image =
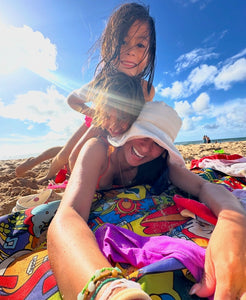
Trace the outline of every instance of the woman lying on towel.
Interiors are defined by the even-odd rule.
[[[140,289],[138,284],[124,278],[119,270],[113,268],[100,251],[93,234],[87,225],[88,218],[94,194],[97,189],[107,189],[117,185],[124,186],[133,184],[136,180],[141,181],[141,165],[159,158],[163,160],[162,167],[167,170],[166,175],[175,186],[197,197],[211,209],[218,218],[218,220],[209,242],[206,254],[203,280],[192,287],[190,294],[195,294],[201,297],[208,297],[214,294],[215,299],[246,299],[246,216],[243,209],[235,197],[224,187],[208,182],[185,168],[183,160],[180,154],[173,144],[175,138],[181,126],[181,120],[173,109],[162,102],[153,102],[145,104],[143,109],[138,118],[127,132],[120,137],[108,138],[108,141],[100,138],[94,138],[88,141],[83,148],[76,163],[61,203],[48,231],[48,250],[50,262],[60,290],[65,299],[84,299],[150,299],[148,295]]]

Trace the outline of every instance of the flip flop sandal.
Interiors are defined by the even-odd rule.
[[[17,200],[16,204],[15,211],[23,210],[43,204],[57,200],[59,200],[62,198],[62,194],[56,193],[55,191],[48,189],[47,189],[38,194],[35,194],[22,197],[18,200]]]

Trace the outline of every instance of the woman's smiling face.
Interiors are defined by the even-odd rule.
[[[151,161],[156,158],[160,156],[164,151],[164,149],[151,139],[152,138],[140,138],[129,141],[123,146],[124,148],[125,157],[128,163],[132,166],[138,166],[144,163]]]

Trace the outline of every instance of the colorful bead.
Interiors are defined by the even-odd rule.
[[[96,270],[94,275],[95,277],[95,278],[100,276],[100,275],[102,271],[103,270]]]
[[[118,275],[118,271],[115,269],[113,269],[112,272],[112,277],[117,277]]]
[[[112,281],[117,279],[117,277],[120,278],[125,277],[122,273],[120,269],[116,267],[114,268],[110,267],[112,268],[103,268],[100,270],[96,270],[94,275],[91,278],[83,289],[82,292],[78,293],[77,300],[86,300],[91,293],[93,293],[93,295],[91,299],[94,299],[99,290],[102,286],[108,282]],[[99,286],[100,286],[97,291],[96,286],[99,281]],[[111,277],[112,278],[108,278],[106,277]],[[109,272],[104,272],[107,271]]]
[[[88,289],[89,292],[93,292],[96,288],[96,286],[94,282],[92,280],[88,285],[87,289]]]
[[[84,298],[84,294],[80,293],[79,293],[77,297],[77,300],[83,300]]]

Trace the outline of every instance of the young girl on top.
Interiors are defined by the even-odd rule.
[[[111,16],[104,31],[100,40],[101,46],[101,60],[97,67],[94,80],[88,85],[71,93],[68,97],[68,103],[74,109],[82,113],[87,115],[86,121],[74,134],[62,149],[56,148],[55,151],[60,150],[56,156],[54,157],[47,175],[39,180],[40,183],[49,179],[53,178],[62,167],[67,164],[70,156],[70,164],[73,166],[79,152],[85,141],[91,137],[99,135],[99,131],[92,126],[88,131],[88,126],[90,126],[90,119],[87,118],[94,116],[93,110],[84,103],[91,100],[88,94],[87,89],[91,89],[97,85],[105,76],[112,75],[118,71],[122,72],[130,76],[135,76],[141,80],[144,97],[146,102],[152,101],[155,93],[152,85],[154,76],[155,57],[156,45],[156,37],[154,20],[149,14],[148,8],[136,3],[128,3],[120,6]],[[22,176],[24,172],[41,162],[39,156],[22,164],[16,170],[17,176]],[[41,160],[45,160],[44,155]],[[78,145],[77,143],[82,138]]]

